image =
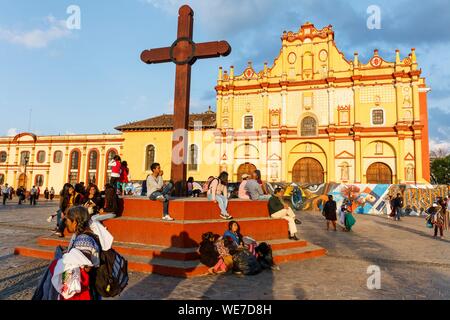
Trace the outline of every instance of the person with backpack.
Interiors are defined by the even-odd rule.
[[[174,221],[174,219],[170,216],[169,211],[169,206],[170,194],[172,191],[174,186],[172,182],[170,182],[165,185],[162,177],[164,172],[161,169],[160,164],[155,162],[151,166],[152,174],[148,176],[146,183],[147,187],[147,194],[150,200],[155,201],[163,201],[163,215],[162,220],[167,221]]]
[[[218,178],[214,178],[214,179],[210,181],[208,188],[207,196],[209,201],[213,201],[215,203],[219,206],[221,212],[220,217],[225,220],[229,220],[233,217],[227,212],[228,200],[228,192],[227,188],[228,182],[228,173],[224,171],[220,174]]]
[[[274,194],[269,200],[268,204],[269,214],[271,218],[280,219],[284,219],[288,221],[289,231],[289,239],[293,240],[298,241],[299,239],[297,235],[298,230],[296,225],[301,223],[296,217],[294,212],[288,205],[283,203],[283,189],[277,186],[274,190]]]

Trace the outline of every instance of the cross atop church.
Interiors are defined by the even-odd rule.
[[[217,41],[201,43],[196,44],[193,40],[193,21],[194,11],[187,5],[183,5],[179,10],[177,38],[170,47],[160,48],[142,51],[141,60],[148,64],[171,62],[176,64],[175,96],[174,101],[174,111],[172,151],[171,179],[175,182],[176,196],[182,196],[185,192],[185,185],[187,174],[187,154],[189,114],[191,71],[191,66],[195,63],[197,59],[203,59],[224,56],[231,54],[231,46],[225,41]]]

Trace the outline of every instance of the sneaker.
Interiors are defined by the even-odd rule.
[[[162,218],[162,219],[166,221],[174,221],[174,217],[173,219],[170,215],[167,215]]]
[[[300,240],[295,233],[292,237],[291,235],[289,239],[296,241],[299,241]]]
[[[163,195],[161,195],[157,197],[156,200],[160,201],[164,201],[165,199]]]
[[[225,220],[229,220],[232,219],[232,216],[228,215],[221,214],[220,217]]]
[[[271,268],[271,270],[278,271],[280,270],[280,267],[277,265],[273,265]]]
[[[299,219],[295,219],[295,224],[300,225],[302,223]]]

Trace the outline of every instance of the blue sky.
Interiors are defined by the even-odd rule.
[[[419,64],[432,90],[429,96],[429,110],[431,143],[433,147],[449,147],[450,87],[450,34],[447,29],[450,18],[450,0],[411,1],[291,0],[196,0],[190,1],[168,0],[39,0],[0,0],[0,109],[1,119],[0,136],[30,130],[38,134],[92,133],[115,132],[114,127],[130,121],[140,120],[162,113],[172,113],[174,64],[165,64],[146,66],[138,58],[143,49],[170,45],[175,38],[178,7],[184,3],[190,4],[195,12],[194,40],[198,42],[227,39],[234,50],[229,57],[198,61],[194,66],[191,97],[191,112],[204,112],[210,104],[215,109],[215,86],[218,67],[235,65],[238,73],[245,68],[247,61],[252,60],[257,69],[262,68],[264,61],[272,62],[279,52],[281,35],[284,30],[296,31],[305,21],[310,21],[320,28],[329,24],[333,25],[338,48],[349,58],[358,50],[363,63],[369,59],[376,47],[387,61],[393,61],[397,47],[403,56],[407,55],[412,47],[416,48]],[[68,30],[64,24],[69,15],[65,12],[70,5],[78,5],[81,10],[81,30]],[[369,5],[378,5],[381,10],[381,30],[369,30],[366,26]],[[30,126],[28,120],[31,108],[32,118]]]

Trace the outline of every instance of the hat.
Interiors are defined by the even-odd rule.
[[[242,174],[241,178],[244,179],[246,179],[250,177],[248,174]]]

